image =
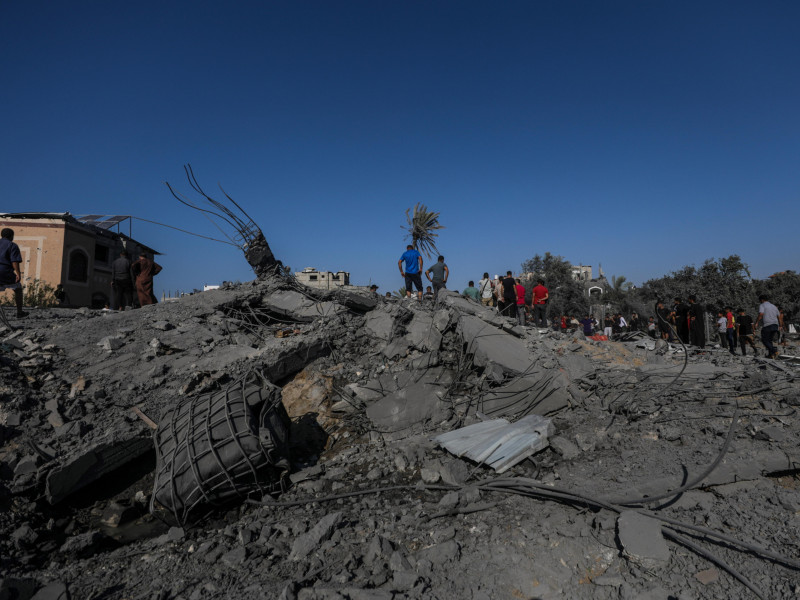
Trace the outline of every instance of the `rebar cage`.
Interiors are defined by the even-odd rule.
[[[268,383],[258,385],[244,377],[223,390],[184,399],[164,416],[154,434],[154,444],[157,455],[156,472],[150,510],[155,513],[159,505],[167,510],[181,527],[195,522],[215,509],[254,493],[270,494],[282,491],[290,468],[289,453],[290,420],[280,400],[280,389]]]

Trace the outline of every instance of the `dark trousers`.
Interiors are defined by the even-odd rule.
[[[746,355],[746,347],[748,344],[753,348],[753,352],[756,357],[758,353],[755,345],[754,340],[752,335],[739,335],[739,340],[741,347],[741,352],[743,356]]]
[[[433,280],[432,285],[434,296],[434,302],[438,301],[438,292],[442,289],[446,289],[446,285],[443,281],[439,281]]]
[[[729,351],[733,354],[735,354],[736,344],[734,337],[734,328],[727,328],[726,335],[728,346]]]
[[[533,318],[534,326],[543,327],[541,328],[547,327],[547,323],[545,313],[546,305],[542,304],[535,304],[534,307],[534,314]]]
[[[777,333],[779,328],[777,324],[762,327],[761,332],[761,338],[762,342],[767,349],[768,355],[776,354],[776,350],[773,344],[773,338],[775,333]]]
[[[133,283],[129,280],[115,280],[113,283],[113,304],[111,308],[117,310],[123,310],[127,306],[133,306]]]

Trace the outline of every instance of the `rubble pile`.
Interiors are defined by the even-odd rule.
[[[310,290],[285,277],[271,277],[128,312],[41,309],[0,336],[0,598],[146,598],[196,600],[207,598],[361,599],[366,598],[786,598],[800,594],[800,478],[798,474],[798,361],[735,357],[722,350],[677,347],[637,339],[613,342],[521,326],[445,289],[435,305],[353,292]]]

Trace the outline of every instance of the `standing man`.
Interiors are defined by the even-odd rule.
[[[479,282],[480,301],[483,306],[491,306],[493,297],[493,290],[492,281],[489,277],[488,272],[485,272],[482,279]]]
[[[525,302],[525,289],[518,277],[515,281],[515,291],[517,296],[516,307],[518,324],[522,326],[526,326],[525,309],[526,309]]]
[[[612,315],[608,314],[604,318],[604,328],[603,335],[610,339],[612,337],[614,321]]]
[[[4,228],[0,233],[0,286],[14,286],[15,301],[17,309],[17,318],[23,318],[29,314],[23,310],[23,293],[21,283],[21,275],[20,264],[22,261],[21,253],[18,245],[13,242],[14,236],[14,230],[9,228]]]
[[[690,340],[693,345],[703,348],[706,342],[705,329],[705,312],[703,306],[698,304],[694,295],[688,296],[689,308],[689,318]]]
[[[474,281],[469,281],[468,287],[464,290],[463,295],[472,299],[478,302],[479,300],[479,292],[478,288],[474,287]]]
[[[436,263],[429,268],[425,273],[428,280],[432,282],[433,286],[434,302],[438,299],[438,291],[441,289],[446,289],[446,284],[449,274],[449,270],[444,261],[444,256],[439,256]]]
[[[507,275],[502,281],[503,307],[502,313],[507,317],[513,318],[516,312],[516,304],[517,296],[515,288],[516,283],[512,275],[512,271],[507,271]]]
[[[133,264],[131,269],[132,273],[135,278],[135,284],[140,306],[155,304],[157,301],[153,293],[153,277],[162,271],[162,267],[149,258],[146,253],[142,250],[139,260]]]
[[[119,257],[112,264],[112,279],[111,283],[112,291],[112,309],[119,310],[123,310],[128,306],[133,306],[133,291],[134,287],[131,272],[131,264],[126,250],[122,250]]]
[[[676,332],[680,340],[685,344],[689,344],[689,305],[683,303],[681,298],[677,297],[674,300],[673,310],[676,328]]]
[[[779,331],[783,326],[782,318],[777,307],[768,301],[767,295],[762,295],[758,298],[761,303],[759,307],[759,315],[756,320],[755,328],[758,328],[759,324],[763,322],[761,333],[761,338],[762,342],[767,349],[768,354],[767,358],[774,358],[778,355],[773,343],[773,338],[775,333]]]
[[[423,264],[423,260],[419,252],[411,245],[407,245],[407,251],[401,255],[398,265],[401,275],[405,278],[406,294],[407,299],[411,297],[413,286],[416,286],[419,301],[422,302],[422,281],[421,276]],[[405,262],[405,273],[403,268]]]
[[[534,325],[543,328],[547,328],[546,314],[546,303],[549,298],[549,291],[544,285],[544,281],[541,279],[537,279],[537,284],[532,291],[532,303],[534,311],[533,319],[534,321]]]
[[[657,303],[656,314],[658,321],[658,326],[660,333],[660,337],[665,340],[669,340],[670,334],[670,329],[669,318],[670,312],[664,305],[663,301],[659,300]]]
[[[735,355],[736,344],[735,335],[735,318],[733,314],[733,309],[730,307],[726,307],[725,311],[726,323],[726,336],[730,352]]]
[[[752,317],[746,314],[743,308],[741,308],[737,311],[739,315],[736,322],[737,333],[741,348],[741,352],[743,356],[746,355],[746,346],[749,345],[753,348],[754,357],[759,355],[754,342],[754,334]]]

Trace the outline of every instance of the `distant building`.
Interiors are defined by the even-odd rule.
[[[593,279],[592,272],[592,266],[584,265],[572,265],[571,270],[572,278],[577,281],[589,281]]]
[[[23,261],[20,266],[23,286],[29,286],[37,281],[54,287],[62,283],[66,294],[65,306],[102,308],[110,303],[111,289],[111,265],[123,249],[127,250],[133,263],[141,251],[156,255],[160,254],[151,248],[112,228],[130,218],[126,216],[109,217],[101,215],[90,215],[78,218],[66,213],[0,213],[0,228],[10,227],[15,233],[14,241],[20,248]]]
[[[325,289],[329,289],[346,286],[350,286],[350,273],[343,271],[334,272],[322,271],[318,271],[312,267],[308,267],[299,272],[295,272],[295,276],[298,281],[310,287]]]

